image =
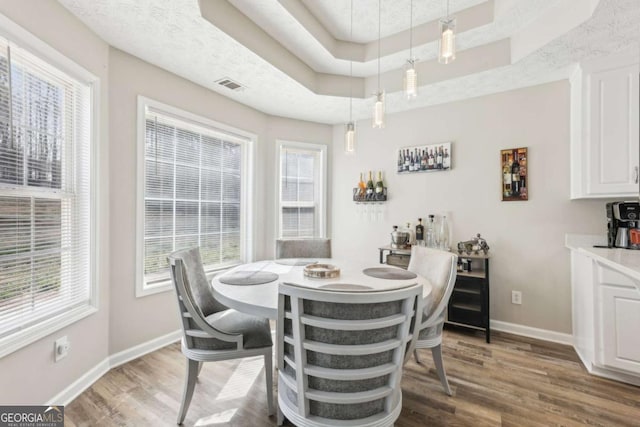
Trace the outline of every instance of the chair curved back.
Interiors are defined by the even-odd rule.
[[[422,311],[422,286],[418,284],[403,289],[381,292],[339,292],[298,287],[282,283],[279,287],[278,327],[279,405],[283,415],[296,425],[391,425],[399,416],[402,404],[400,383],[405,351],[412,351],[417,336],[414,332],[416,318]]]
[[[206,319],[207,315],[211,315],[228,309],[214,298],[207,281],[198,248],[175,251],[168,256],[172,280],[176,290],[178,305],[181,317],[184,335],[183,350],[188,349],[241,349],[243,344],[243,334],[229,334],[221,331],[212,326]]]
[[[331,258],[331,239],[323,239],[318,238],[314,239],[280,239],[276,240],[276,259],[289,258]]]
[[[455,284],[457,273],[457,262],[458,256],[454,253],[413,245],[408,270],[428,279],[432,286],[432,291],[428,301],[425,301],[425,308],[424,313],[427,318],[424,321],[422,327],[428,327],[440,321],[438,318],[442,316],[450,298]],[[444,321],[444,317],[440,320]]]

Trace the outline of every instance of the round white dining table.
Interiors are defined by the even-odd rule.
[[[369,268],[382,268],[397,269],[397,267],[377,264],[362,264],[349,259],[333,259],[314,259],[310,260],[319,263],[332,265],[340,269],[340,277],[332,278],[309,278],[304,275],[304,265],[294,265],[309,262],[304,259],[285,259],[261,261],[237,266],[213,278],[212,283],[214,297],[223,304],[239,311],[271,319],[276,319],[278,311],[278,284],[283,283],[293,284],[297,286],[320,289],[334,292],[383,291],[403,288],[418,283],[422,284],[423,290],[423,298],[427,298],[431,293],[432,287],[428,280],[418,275],[414,278],[408,279],[388,279],[372,277],[362,272]],[[240,272],[255,272],[275,273],[278,277],[268,283],[249,285],[224,284],[220,280]],[[398,269],[400,273],[406,270]]]

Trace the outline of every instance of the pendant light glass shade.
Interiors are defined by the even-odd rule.
[[[345,125],[345,144],[344,149],[346,154],[351,154],[355,153],[356,149],[355,130],[355,122],[350,122]]]
[[[455,60],[455,37],[456,17],[446,17],[439,21],[440,34],[439,43],[439,52],[438,59],[440,63],[447,64]]]
[[[413,0],[410,0],[410,18],[409,41],[409,58],[405,66],[403,88],[408,101],[416,97],[418,88],[417,73],[415,66],[416,61],[412,54],[413,38]]]
[[[418,92],[418,88],[417,73],[415,67],[415,62],[413,59],[409,59],[405,67],[404,80],[404,91],[407,99],[412,99],[416,97]]]
[[[374,128],[384,128],[385,124],[384,120],[385,110],[385,95],[384,91],[376,93],[376,98],[374,106],[373,122],[372,124]]]

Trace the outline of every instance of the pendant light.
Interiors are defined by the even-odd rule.
[[[438,61],[443,64],[447,64],[455,60],[455,37],[456,17],[449,17],[449,0],[447,0],[447,14],[445,18],[440,19],[439,24],[440,33],[439,44],[439,50]]]
[[[345,153],[349,154],[353,154],[356,150],[355,131],[355,122],[353,121],[352,112],[353,96],[352,92],[353,80],[353,62],[354,61],[350,60],[350,77],[349,84],[350,88],[349,111],[349,122],[345,126]],[[351,18],[350,25],[350,41],[353,42],[353,0],[351,0],[350,11]]]
[[[417,72],[415,68],[415,60],[412,54],[412,27],[413,5],[413,0],[410,0],[410,39],[409,58],[405,66],[404,81],[404,91],[406,96],[408,100],[415,98],[417,95],[418,87],[417,76]]]
[[[385,124],[384,122],[385,104],[385,96],[384,92],[380,87],[380,52],[381,30],[381,0],[378,0],[379,10],[379,17],[378,40],[378,86],[374,105],[373,118],[373,124],[372,122],[374,128],[384,128]]]

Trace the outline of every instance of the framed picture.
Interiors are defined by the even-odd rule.
[[[501,185],[502,201],[521,201],[528,200],[528,187],[529,183],[527,174],[528,170],[528,166],[527,147],[515,148],[501,150],[502,186]]]
[[[402,174],[424,172],[446,171],[451,169],[452,161],[451,141],[437,144],[419,146],[405,147],[399,149],[397,159],[397,172]]]

